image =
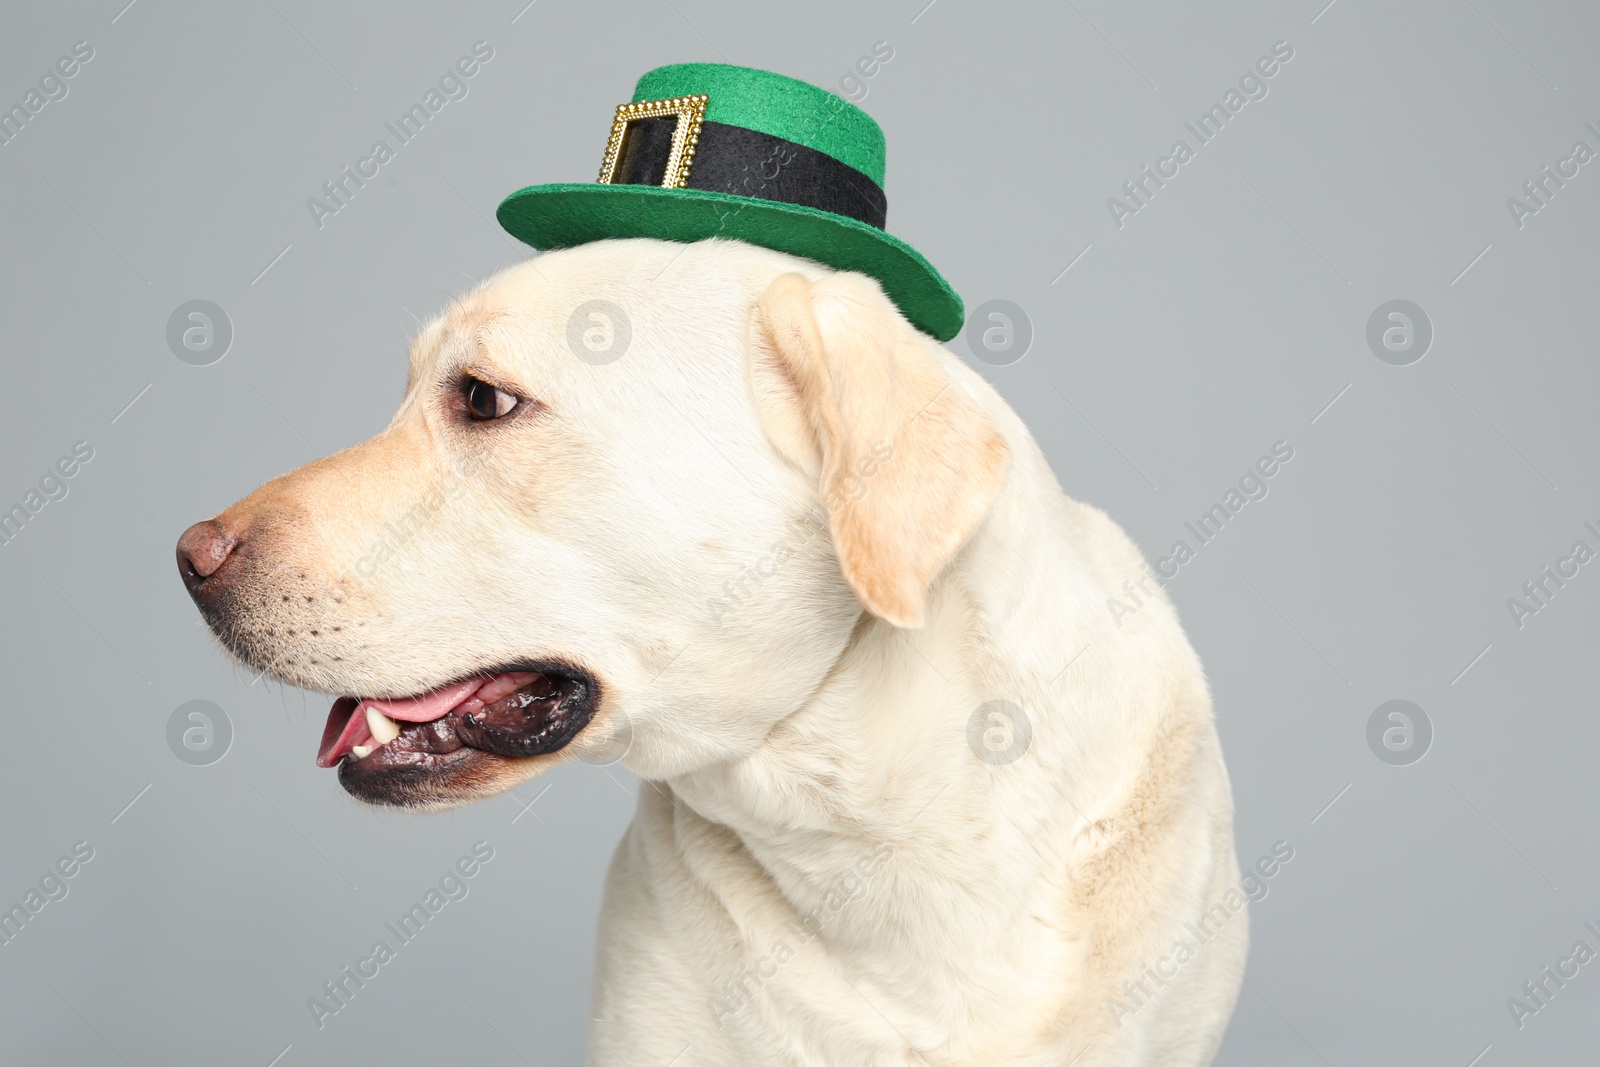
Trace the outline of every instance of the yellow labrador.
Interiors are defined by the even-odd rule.
[[[1240,898],[1229,790],[1201,668],[1164,594],[1118,620],[1106,603],[1147,572],[1130,540],[1100,511],[1065,497],[1026,428],[987,383],[903,319],[873,280],[736,242],[589,244],[510,267],[428,325],[411,346],[408,394],[390,426],[375,438],[274,480],[180,539],[179,570],[210,626],[234,656],[289,683],[337,695],[317,758],[356,797],[375,804],[433,809],[495,795],[574,755],[622,761],[643,778],[636,816],[614,857],[605,892],[589,1059],[595,1065],[842,1065],[1198,1065],[1211,1061],[1242,980],[1247,921],[1240,914],[1176,964],[1170,949]]]

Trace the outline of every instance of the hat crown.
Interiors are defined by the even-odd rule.
[[[688,63],[659,67],[641,76],[635,88],[633,103],[703,94],[708,97],[704,120],[748,129],[807,146],[857,170],[882,187],[885,169],[886,143],[880,126],[864,111],[835,94],[799,80],[763,70],[726,64]]]
[[[942,342],[958,334],[965,318],[960,297],[923,255],[886,229],[885,138],[874,119],[832,91],[771,72],[728,64],[688,63],[654,68],[637,81],[633,101],[615,108],[597,181],[529,186],[505,198],[496,213],[506,230],[537,249],[554,250],[596,241],[633,238],[686,242],[714,239],[740,241],[874,278],[911,324]]]

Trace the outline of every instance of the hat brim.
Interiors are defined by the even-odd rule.
[[[734,239],[817,261],[837,269],[861,272],[876,279],[911,324],[942,342],[960,333],[965,315],[960,297],[925,258],[906,243],[866,223],[813,208],[710,191],[649,186],[573,183],[530,186],[510,195],[498,206],[497,217],[504,230],[538,250],[555,250],[606,239],[643,237],[687,243],[714,237]]]

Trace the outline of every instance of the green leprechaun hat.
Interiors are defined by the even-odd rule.
[[[501,203],[496,214],[505,230],[538,250],[560,249],[604,239],[643,237],[685,242],[717,237],[736,239],[875,277],[911,324],[944,342],[957,334],[964,320],[961,298],[921,254],[885,231],[885,139],[877,123],[863,111],[830,92],[778,74],[730,65],[693,63],[659,67],[639,79],[632,102],[617,108],[597,184],[543,184],[516,191]]]

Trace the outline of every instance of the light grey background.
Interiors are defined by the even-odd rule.
[[[1295,456],[1169,587],[1211,677],[1237,801],[1239,854],[1247,863],[1285,839],[1296,852],[1257,905],[1249,976],[1220,1064],[1501,1064],[1571,1062],[1600,1035],[1600,964],[1589,964],[1519,1031],[1505,1002],[1600,922],[1596,617],[1600,564],[1589,564],[1519,630],[1506,601],[1600,522],[1594,415],[1600,164],[1588,165],[1519,230],[1505,201],[1600,123],[1597,14],[1589,4],[1468,0],[1028,4],[960,1],[757,5],[690,0],[457,4],[106,2],[8,6],[0,35],[0,104],[10,107],[79,39],[95,56],[0,154],[4,387],[0,389],[0,504],[12,505],[80,438],[96,456],[0,555],[7,710],[0,904],[10,907],[79,839],[96,856],[0,955],[0,1057],[9,1063],[157,1064],[574,1063],[581,1057],[602,869],[631,809],[635,783],[619,769],[568,766],[513,796],[437,817],[358,809],[313,761],[327,699],[252,680],[215,650],[174,573],[175,537],[268,478],[379,430],[399,399],[412,320],[525,252],[490,222],[501,197],[531,182],[592,178],[614,108],[643,70],[668,61],[728,59],[831,85],[881,39],[895,49],[862,104],[888,131],[890,221],[976,305],[1002,298],[1026,309],[1035,339],[1020,363],[980,367],[1027,419],[1070,494],[1106,508],[1155,559],[1280,439]],[[497,851],[470,889],[319,1032],[305,1004],[480,838]],[[346,208],[318,229],[304,203],[480,39],[495,58]],[[1295,58],[1145,207],[1118,229],[1106,204],[1281,39]],[[168,315],[197,297],[224,307],[236,333],[227,357],[209,368],[180,363],[164,340]],[[1417,302],[1436,330],[1427,357],[1405,368],[1381,363],[1364,340],[1368,315],[1391,298]],[[1422,762],[1390,767],[1367,748],[1368,715],[1395,697],[1421,705],[1436,735]],[[166,746],[167,717],[192,698],[223,706],[235,735],[220,763],[186,766]]]

